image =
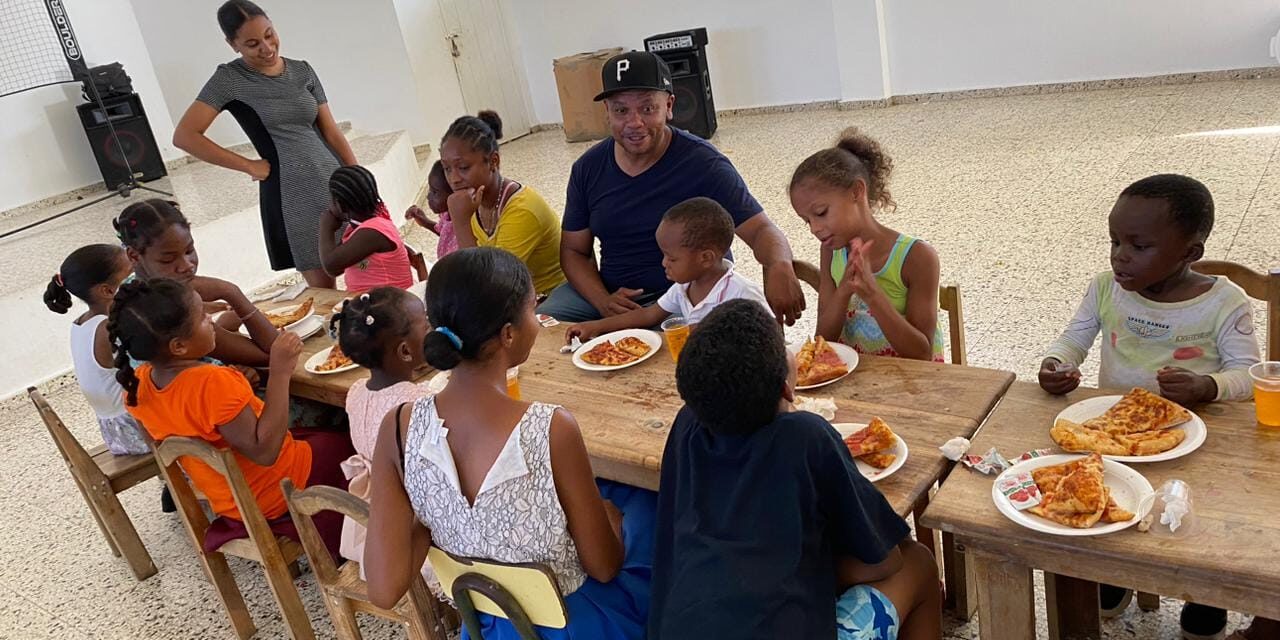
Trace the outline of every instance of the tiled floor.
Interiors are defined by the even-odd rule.
[[[769,214],[785,230],[798,257],[816,261],[818,248],[789,207],[784,188],[794,166],[807,154],[829,143],[843,126],[859,126],[880,139],[897,162],[892,189],[900,207],[883,218],[889,225],[931,241],[942,256],[943,282],[960,284],[964,292],[969,357],[972,364],[1012,369],[1025,378],[1033,375],[1039,352],[1067,320],[1091,275],[1107,267],[1105,217],[1118,191],[1134,179],[1163,170],[1188,173],[1208,183],[1218,202],[1218,222],[1209,243],[1209,254],[1262,268],[1280,264],[1280,173],[1272,165],[1280,134],[1280,104],[1274,99],[1280,80],[1249,81],[916,104],[866,111],[829,111],[726,117],[714,142],[734,161]],[[147,582],[135,583],[123,562],[111,557],[29,402],[18,397],[0,404],[0,446],[9,462],[0,478],[0,509],[6,521],[0,540],[0,638],[231,638],[221,606],[199,570],[177,517],[159,513],[157,482],[148,482],[124,494],[124,503],[161,571]],[[540,191],[555,208],[562,208],[569,165],[587,146],[565,144],[553,130],[515,141],[503,148],[503,171]],[[1136,608],[1105,626],[1109,638],[1177,638],[1177,602],[1166,601],[1160,613],[1139,613]],[[232,561],[263,638],[284,637],[280,621],[260,572],[246,562]],[[62,386],[49,399],[76,432],[90,442],[97,438],[88,409],[72,386]],[[298,581],[319,635],[332,638],[332,630],[309,573]],[[948,638],[976,638],[976,623],[948,624]],[[366,625],[367,638],[403,637],[387,626]],[[431,237],[415,229],[412,240],[430,252]],[[744,271],[758,278],[758,267],[744,259]],[[795,335],[812,328],[812,311]]]

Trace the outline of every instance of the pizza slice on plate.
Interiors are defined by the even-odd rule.
[[[620,349],[610,341],[605,340],[582,355],[582,360],[589,364],[601,366],[616,366],[629,363],[638,358]]]
[[[266,315],[272,326],[278,329],[283,328],[300,320],[310,315],[314,304],[314,298],[310,297],[300,304],[295,306],[292,310],[283,313],[277,312],[268,312]]]
[[[334,344],[329,353],[325,361],[316,367],[316,371],[325,372],[333,371],[347,366],[353,364],[353,361],[342,352],[340,345]]]
[[[896,460],[896,455],[891,453],[872,453],[859,456],[855,458],[877,469],[885,469],[892,465]]]
[[[1178,425],[1191,419],[1191,413],[1177,404],[1143,388],[1134,388],[1104,413],[1083,423],[1088,428],[1101,430],[1114,435],[1119,435],[1142,431],[1160,430]]]
[[[802,386],[810,386],[836,379],[848,373],[848,368],[839,355],[823,337],[819,336],[815,340],[806,342],[797,356],[797,385]]]
[[[624,337],[615,344],[616,348],[638,358],[646,355],[650,352],[651,348],[647,343],[635,337]]]
[[[873,417],[868,426],[846,437],[844,441],[853,456],[858,457],[882,452],[892,448],[897,444],[897,437],[883,420],[877,417]],[[874,462],[866,461],[874,466]]]

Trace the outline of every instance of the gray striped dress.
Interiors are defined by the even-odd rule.
[[[316,124],[319,105],[328,102],[321,83],[309,62],[285,58],[283,74],[268,77],[238,58],[218,66],[196,99],[220,111],[229,111],[240,125],[261,157],[271,164],[271,175],[260,183],[260,211],[268,255],[273,270],[293,269],[304,270],[322,268],[318,250],[318,231],[320,215],[331,205],[327,181],[340,164],[337,154],[325,143]]]

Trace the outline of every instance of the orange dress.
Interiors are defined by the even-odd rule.
[[[152,365],[143,363],[136,371],[139,382],[137,406],[126,407],[156,441],[173,436],[200,438],[220,448],[230,447],[218,431],[218,426],[230,423],[247,405],[256,417],[262,413],[263,401],[255,396],[247,379],[238,371],[224,366],[204,365],[183,370],[163,389],[157,388],[152,379]],[[287,508],[279,483],[287,476],[300,488],[307,486],[312,464],[312,451],[307,443],[296,440],[287,432],[275,463],[265,467],[254,463],[235,450],[233,454],[260,508],[268,520],[286,514]],[[218,515],[241,520],[229,487],[221,475],[204,463],[184,456],[179,463],[191,481],[208,499],[212,510]]]

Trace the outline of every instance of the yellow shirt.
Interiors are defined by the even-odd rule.
[[[535,291],[540,294],[546,294],[566,281],[559,260],[561,229],[560,219],[539,194],[528,186],[523,186],[510,197],[500,213],[496,229],[492,236],[486,234],[478,221],[478,216],[471,216],[471,226],[478,246],[501,248],[513,254],[526,264],[532,275]]]

